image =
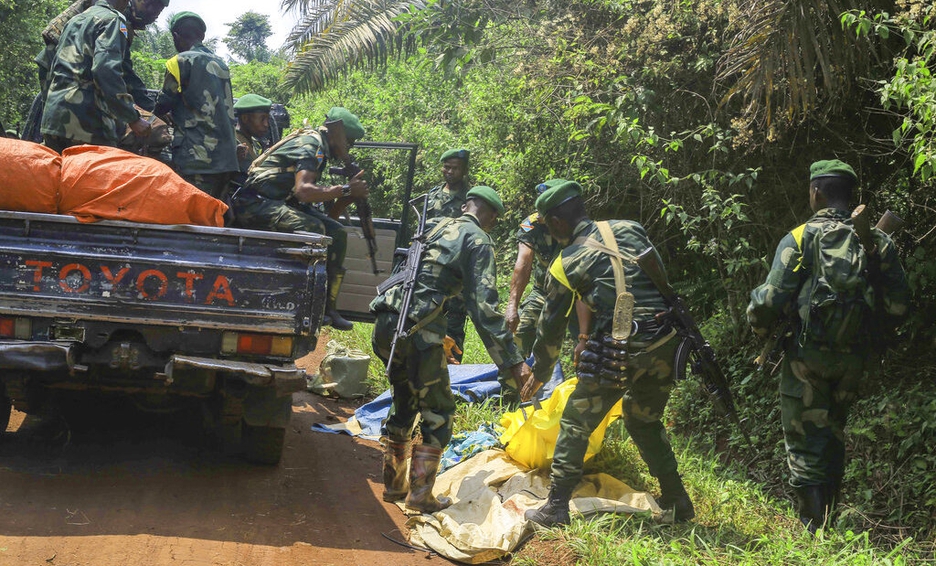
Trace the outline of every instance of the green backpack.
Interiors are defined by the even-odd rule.
[[[869,344],[874,302],[873,288],[868,280],[868,262],[866,253],[851,222],[829,219],[822,222],[812,240],[812,262],[809,279],[804,284],[798,298],[799,315],[802,322],[799,338],[799,345],[839,351],[850,351]]]

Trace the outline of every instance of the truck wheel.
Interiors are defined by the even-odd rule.
[[[283,452],[286,428],[254,426],[244,424],[242,436],[242,446],[245,458],[251,462],[268,465],[275,465],[279,463]]]
[[[6,431],[10,419],[12,407],[11,401],[4,395],[0,394],[0,436]]]

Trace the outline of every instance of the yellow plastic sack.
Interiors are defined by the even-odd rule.
[[[551,396],[540,404],[543,408],[536,410],[531,406],[503,415],[500,422],[505,431],[500,438],[500,442],[505,445],[506,452],[516,461],[530,468],[547,469],[551,464],[559,431],[560,419],[567,402],[577,383],[577,378],[572,378],[557,386]],[[622,402],[618,401],[591,435],[585,457],[586,461],[600,451],[607,426],[622,415]]]

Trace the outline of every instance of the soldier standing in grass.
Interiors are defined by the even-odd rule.
[[[455,401],[451,392],[443,343],[448,325],[444,307],[453,297],[462,296],[468,312],[491,358],[500,369],[519,379],[522,361],[503,317],[496,310],[498,299],[493,243],[487,233],[505,210],[502,201],[492,188],[481,186],[468,190],[461,217],[443,219],[429,229],[409,312],[408,334],[397,343],[393,361],[389,360],[392,339],[400,314],[404,291],[402,281],[388,288],[371,303],[370,309],[377,317],[372,338],[374,351],[389,367],[393,403],[384,427],[388,440],[385,450],[383,473],[385,488],[384,501],[404,500],[407,507],[431,514],[448,506],[451,501],[433,496],[432,490],[442,454],[451,437]],[[419,416],[422,445],[413,447],[409,476],[407,470],[411,438]]]
[[[826,522],[837,500],[845,467],[845,427],[848,413],[868,365],[870,352],[883,341],[907,314],[909,295],[907,281],[892,239],[880,230],[873,230],[879,285],[870,285],[860,262],[863,247],[849,221],[849,203],[858,180],[853,168],[839,160],[817,161],[810,166],[809,203],[814,215],[804,224],[786,234],[779,243],[766,282],[752,291],[747,313],[753,332],[764,337],[785,318],[789,317],[793,335],[784,338],[780,384],[781,416],[791,478],[790,482],[796,492],[798,516],[812,533]],[[832,279],[843,279],[846,286],[860,291],[853,302],[845,291],[836,300],[817,300]]]
[[[167,69],[162,89],[157,99],[155,114],[171,113],[174,130],[172,146],[172,165],[182,178],[215,198],[227,200],[229,181],[238,168],[234,127],[234,109],[229,70],[225,62],[203,44],[207,26],[201,17],[192,12],[180,12],[173,17],[169,25],[178,54],[166,62]]]
[[[652,246],[641,224],[623,219],[597,223],[588,218],[578,183],[570,180],[547,190],[537,198],[536,207],[552,237],[564,247],[549,268],[551,278],[532,350],[535,360],[531,373],[526,369],[520,398],[526,402],[549,377],[560,354],[562,341],[576,300],[582,301],[592,313],[590,327],[580,329],[587,339],[576,367],[579,381],[563,412],[551,470],[552,483],[547,502],[541,508],[528,510],[525,518],[545,526],[568,524],[570,498],[581,477],[589,436],[613,406],[623,397],[624,424],[652,475],[659,480],[662,493],[658,503],[668,513],[663,517],[676,522],[689,521],[696,514],[678,473],[676,460],[661,419],[676,377],[673,362],[679,340],[670,323],[659,324],[654,316],[666,310],[666,304],[650,278],[636,265],[635,257]],[[628,322],[626,329],[615,328],[616,311],[623,308]],[[630,335],[621,341],[611,337],[623,329]],[[629,306],[618,299],[629,292],[633,299]]]
[[[456,218],[462,214],[462,208],[467,199],[466,195],[468,190],[467,179],[470,160],[470,151],[463,149],[450,149],[444,152],[440,158],[444,183],[432,188],[428,193],[427,220],[433,221],[444,218]],[[446,310],[448,321],[446,348],[446,355],[450,363],[460,363],[462,358],[465,336],[466,308],[460,297],[456,296],[449,301]]]
[[[124,77],[124,57],[127,49],[129,32],[127,20],[123,13],[127,7],[127,0],[98,0],[92,7],[73,17],[64,28],[49,68],[46,99],[41,122],[41,130],[45,145],[59,152],[68,147],[85,143],[116,147],[128,124],[136,136],[144,137],[150,133],[151,126],[134,107],[132,95]]]

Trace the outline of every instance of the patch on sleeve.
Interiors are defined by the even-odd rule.
[[[125,38],[129,37],[128,36],[128,30],[127,26],[124,22],[120,22],[119,27],[120,32],[124,35]]]
[[[534,226],[539,220],[538,213],[533,213],[522,221],[520,227],[524,232],[528,232],[533,230]]]
[[[322,166],[325,160],[324,152],[322,148],[318,147],[316,151],[316,155],[315,156],[319,166]]]

